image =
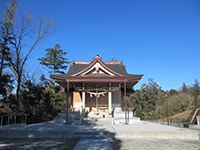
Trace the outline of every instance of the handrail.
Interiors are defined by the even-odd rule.
[[[3,120],[4,117],[8,117],[8,124],[7,125],[11,124],[10,123],[10,115],[11,117],[14,116],[14,124],[16,124],[17,115],[18,116],[25,116],[25,120],[24,124],[26,124],[27,120],[27,116],[29,116],[29,114],[6,114],[8,115],[4,115],[0,116],[1,120],[1,128],[3,126],[3,122],[4,118]]]
[[[197,108],[192,118],[190,123],[192,123],[194,120],[197,113],[200,109],[199,107],[198,110]]]

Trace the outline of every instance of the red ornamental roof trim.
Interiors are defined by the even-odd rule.
[[[84,69],[70,76],[72,76],[73,77],[82,73],[89,69],[91,66],[92,68],[92,64],[93,65],[97,62],[98,62],[109,71],[119,76],[123,77],[124,75],[118,73],[114,71],[109,68],[98,58],[97,58],[92,61],[94,62],[90,62],[92,63]]]
[[[73,64],[71,65],[80,64],[88,64],[88,65],[92,62],[90,61],[73,61]],[[108,62],[106,61],[103,63],[108,64],[122,64],[122,61],[118,61]]]
[[[62,77],[58,77],[53,75],[51,75],[52,78],[57,79],[64,80],[68,81],[68,82],[73,80],[74,81],[115,81],[119,82],[122,81],[126,81],[126,82],[130,80],[139,80],[141,79],[143,75],[137,76],[138,77],[124,78],[125,77],[118,78],[120,77],[116,78],[78,78],[74,77],[76,78],[72,77],[66,78]]]

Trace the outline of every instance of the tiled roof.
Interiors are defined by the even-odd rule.
[[[69,70],[67,74],[58,75],[54,75],[56,76],[64,78],[68,78],[74,74],[78,72],[79,72],[89,66],[85,64],[74,64],[76,65],[71,65]],[[110,65],[106,65],[107,67],[116,72],[122,75],[126,78],[128,78],[140,76],[141,75],[135,75],[129,74],[127,73],[125,68],[124,65],[108,64]],[[85,77],[89,78],[87,77],[95,78],[104,77],[109,78],[113,78],[112,76],[108,76],[96,75],[92,75],[90,76],[89,75],[85,76]],[[80,77],[84,78],[84,76],[78,75],[74,77]],[[115,77],[116,79],[116,76]]]
[[[98,57],[99,58],[94,58],[94,60],[90,62],[88,62],[74,61],[72,65],[71,65],[69,70],[67,74],[57,75],[52,75],[53,78],[66,78],[64,79],[71,78],[90,78],[109,78],[107,79],[116,78],[122,78],[122,77],[126,79],[127,78],[136,78],[140,79],[143,75],[138,75],[128,74],[125,67],[122,63],[122,61],[114,62],[104,62]],[[92,65],[97,62],[98,62],[102,65],[107,69],[114,73],[116,75],[112,76],[104,74],[95,74],[81,75],[81,72],[92,66]]]

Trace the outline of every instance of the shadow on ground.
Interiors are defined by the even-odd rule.
[[[120,139],[112,138],[111,137],[110,142],[112,146],[113,150],[120,150],[120,149],[122,146],[122,141]]]
[[[36,150],[52,150],[50,149],[57,150],[72,150],[75,146],[81,137],[82,138],[102,138],[100,139],[105,138],[110,139],[111,144],[114,150],[120,150],[121,146],[121,141],[118,139],[114,138],[116,133],[111,124],[112,123],[107,120],[99,119],[89,119],[82,123],[84,124],[79,126],[74,126],[57,123],[50,122],[46,122],[37,124],[31,124],[26,126],[22,126],[10,128],[2,129],[0,130],[6,130],[11,134],[16,131],[19,133],[24,134],[24,132],[30,133],[35,131],[40,132],[51,132],[50,136],[52,133],[58,134],[58,131],[62,136],[62,133],[66,132],[70,132],[74,134],[67,138],[60,137],[58,138],[53,137],[37,138],[0,138],[0,149],[3,150]],[[74,137],[72,136],[75,135]]]
[[[83,126],[89,129],[85,132],[77,132],[74,134],[80,134],[91,137],[91,138],[95,139],[101,139],[101,140],[99,140],[99,144],[97,141],[96,145],[94,145],[95,148],[99,146],[97,145],[101,145],[100,147],[103,149],[106,149],[107,147],[106,145],[102,145],[102,140],[103,139],[110,139],[107,141],[109,141],[113,149],[114,150],[120,150],[121,146],[121,140],[115,138],[116,136],[116,132],[114,128],[112,127],[111,123],[111,119],[102,119],[93,118],[89,119],[83,120],[82,124],[82,128]],[[89,145],[92,143],[87,143],[90,141],[88,139],[88,142],[86,141],[84,142],[88,144]],[[79,129],[82,131],[84,130]],[[93,135],[95,136],[92,136]]]
[[[71,139],[67,138],[69,139],[1,139],[0,144],[0,149],[3,150],[73,150],[73,149],[78,141],[78,139]]]

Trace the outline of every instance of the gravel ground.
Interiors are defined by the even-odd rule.
[[[168,140],[150,139],[115,139],[111,139],[110,141],[113,148],[113,150],[200,150],[200,140],[191,141],[187,140],[188,141],[180,140]]]
[[[175,140],[169,140],[149,139],[110,139],[111,144],[113,148],[113,150],[200,150],[200,140],[193,141]],[[73,139],[0,139],[0,149],[3,150],[73,150],[73,149],[78,141],[79,140]]]
[[[0,150],[73,150],[73,149],[78,141],[79,140],[73,139],[0,139]]]

